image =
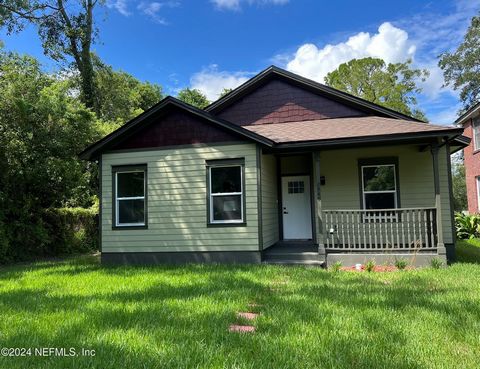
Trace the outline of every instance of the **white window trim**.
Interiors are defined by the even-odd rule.
[[[476,176],[475,179],[476,179],[477,195],[477,211],[480,210],[480,176]]]
[[[145,196],[147,190],[146,185],[146,179],[145,170],[124,170],[120,171],[115,171],[115,206],[116,204],[115,211],[115,227],[127,227],[144,226],[146,225],[145,220],[145,214],[146,208],[145,210],[146,205]],[[144,173],[144,196],[126,197],[118,197],[118,174],[133,173],[137,173],[139,172]],[[119,207],[120,201],[125,200],[141,200],[144,199],[144,221],[137,223],[119,223]]]
[[[478,118],[472,118],[472,134],[474,152],[475,151],[479,149],[480,142],[478,142],[477,138],[477,134],[476,134],[480,127],[480,118],[476,117]]]
[[[225,164],[226,165],[213,165],[209,167],[209,215],[209,220],[210,224],[231,224],[244,223],[244,201],[243,174],[243,170],[242,165],[233,164],[229,165]],[[223,167],[236,167],[240,168],[240,180],[241,192],[216,193],[212,193],[212,169],[217,168],[221,168]],[[214,196],[240,196],[241,202],[240,204],[241,208],[241,219],[235,220],[214,220],[213,201]]]
[[[394,193],[394,206],[396,206],[390,210],[393,210],[398,209],[398,200],[396,170],[396,164],[379,164],[377,165],[362,165],[361,168],[362,186],[363,208],[365,210],[369,210],[374,211],[377,209],[366,209],[366,194]],[[393,167],[394,171],[394,186],[395,186],[394,190],[371,191],[365,191],[364,172],[363,173],[364,168],[368,168],[371,167]],[[379,211],[384,210],[389,210],[391,209],[378,209]]]

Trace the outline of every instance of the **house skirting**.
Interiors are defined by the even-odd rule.
[[[420,267],[430,266],[432,259],[439,259],[445,263],[446,263],[446,259],[445,255],[440,255],[436,253],[416,253],[418,254],[410,253],[327,253],[326,260],[327,266],[330,266],[337,262],[342,263],[342,266],[353,266],[357,264],[364,264],[372,260],[378,265],[394,265],[395,261],[401,259],[406,260],[409,266]]]
[[[234,264],[254,264],[261,263],[261,253],[257,251],[237,251],[219,252],[214,252],[127,252],[107,253],[103,252],[101,256],[101,263],[107,265],[146,265],[169,264],[207,263]]]

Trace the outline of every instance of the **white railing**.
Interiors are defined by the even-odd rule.
[[[436,208],[401,208],[395,209],[355,210],[322,210],[324,242],[326,250],[343,250],[348,251],[363,250],[408,250],[435,249],[437,242]]]

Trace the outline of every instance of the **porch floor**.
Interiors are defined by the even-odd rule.
[[[311,241],[280,241],[262,252],[262,262],[268,264],[300,265],[320,266],[324,266],[325,262],[319,258],[318,247]]]

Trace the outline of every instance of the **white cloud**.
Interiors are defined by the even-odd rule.
[[[349,37],[347,41],[332,45],[328,44],[322,48],[310,43],[300,46],[291,58],[286,65],[287,69],[293,72],[322,83],[324,82],[324,77],[330,72],[334,70],[341,64],[355,58],[374,57],[382,58],[388,63],[402,62],[414,56],[416,49],[415,45],[408,39],[408,33],[404,30],[393,26],[391,23],[385,22],[378,29],[378,33],[372,35],[366,32],[361,32]]]
[[[229,10],[233,10],[237,11],[241,9],[241,5],[245,3],[249,5],[257,4],[258,5],[283,5],[289,2],[289,0],[210,0],[217,8],[222,9]]]
[[[217,99],[224,88],[230,89],[231,88],[235,88],[246,81],[255,74],[254,73],[241,71],[235,72],[219,71],[217,65],[213,64],[208,67],[203,69],[199,72],[196,73],[191,77],[190,82],[191,87],[202,91],[211,102]]]
[[[127,0],[111,0],[107,1],[106,5],[108,8],[117,10],[121,15],[127,16],[131,15],[131,13],[128,9],[127,2]]]
[[[142,1],[136,8],[149,17],[157,23],[164,25],[167,25],[168,23],[164,17],[160,16],[160,11],[164,8],[171,8],[179,6],[181,4],[177,1],[151,2]]]

